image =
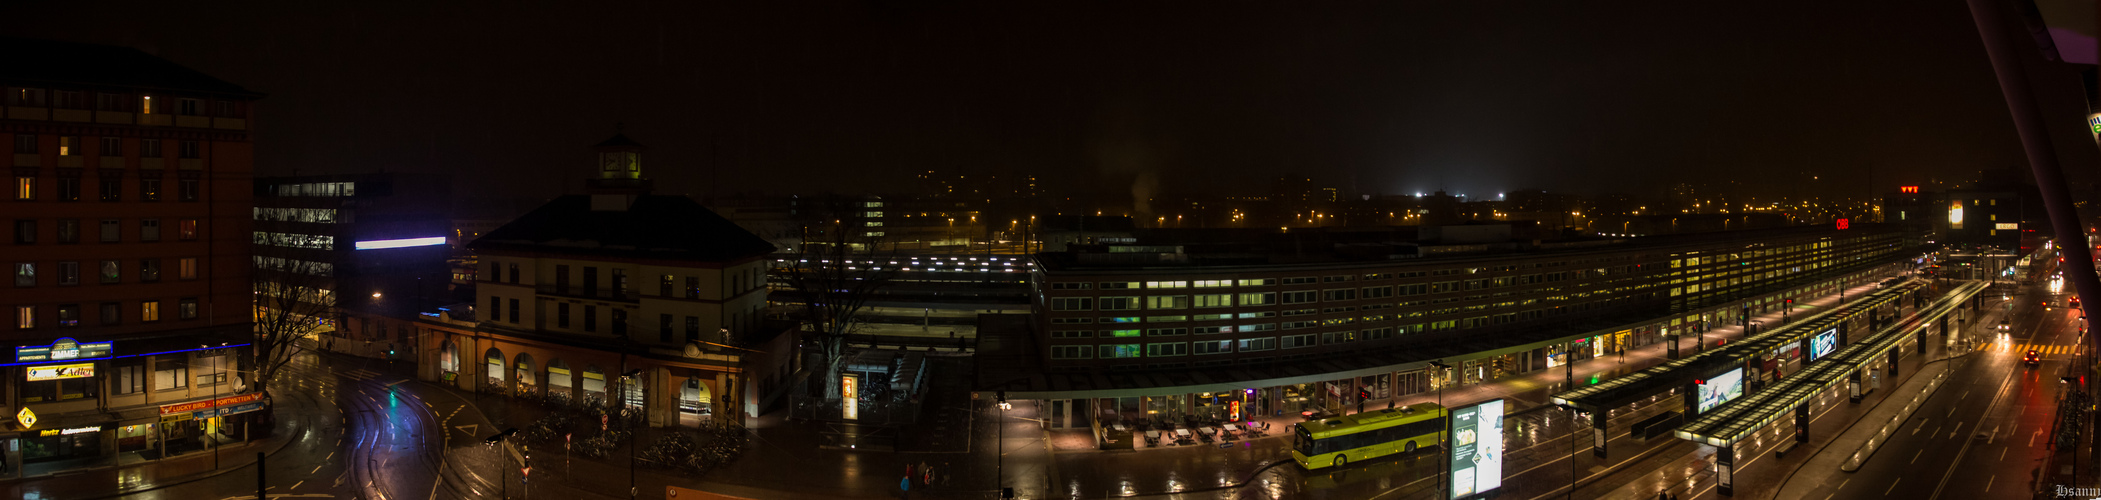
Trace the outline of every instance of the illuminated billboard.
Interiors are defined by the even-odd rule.
[[[1737,368],[1716,377],[1709,379],[1703,384],[1698,386],[1698,395],[1697,412],[1704,414],[1716,407],[1739,397],[1743,394],[1743,368]]]
[[[95,376],[93,363],[82,363],[79,364],[36,366],[26,368],[26,381],[40,381],[91,377]]]
[[[1500,487],[1503,471],[1504,454],[1503,431],[1504,401],[1497,399],[1454,410],[1451,414],[1452,437],[1449,469],[1452,479],[1451,499],[1486,493]]]
[[[1815,336],[1811,342],[1809,356],[1808,360],[1812,362],[1825,356],[1835,351],[1838,343],[1836,336],[1837,336],[1836,328],[1826,331]]]
[[[447,243],[445,237],[431,237],[400,239],[358,241],[354,243],[354,249],[359,250],[385,249],[443,245]]]

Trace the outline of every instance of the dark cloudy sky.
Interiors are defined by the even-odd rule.
[[[1877,187],[1969,176],[1976,169],[2026,166],[1964,2],[1707,2],[1530,0],[1367,2],[921,2],[679,1],[29,2],[7,8],[11,35],[136,46],[270,95],[258,108],[258,167],[266,173],[411,170],[456,171],[458,188],[546,195],[578,183],[591,166],[585,147],[610,135],[616,122],[652,148],[644,168],[668,192],[857,190],[906,188],[915,170],[1038,175],[1054,188],[1125,191],[1136,176],[1151,175],[1165,192],[1265,192],[1271,175],[1296,174],[1369,193],[1415,192],[1439,187],[1475,194],[1523,187],[1639,193],[1676,180],[1731,179],[1789,189],[1818,174],[1814,189],[1863,193],[1872,167]],[[2068,137],[2079,140],[2077,116],[2068,114]]]

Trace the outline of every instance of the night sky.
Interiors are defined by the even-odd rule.
[[[1276,175],[1295,174],[1358,193],[1409,193],[1439,188],[1481,196],[1518,188],[1654,194],[1669,182],[1735,180],[1778,193],[1851,194],[1883,191],[1932,178],[1968,180],[1975,170],[2026,166],[1995,81],[1963,2],[1742,2],[1708,5],[1664,1],[1532,1],[1485,2],[1262,3],[1158,2],[435,2],[30,2],[8,7],[8,35],[134,46],[269,95],[257,108],[258,168],[267,175],[404,170],[457,172],[461,194],[551,195],[578,188],[592,165],[586,148],[624,124],[627,135],[652,146],[643,166],[663,191],[691,193],[907,190],[916,171],[1040,176],[1053,191],[1129,193],[1134,182],[1154,182],[1161,193],[1262,194]],[[2069,97],[2065,141],[2080,142],[2077,83],[2054,67],[2043,73]],[[2066,160],[2093,169],[2091,143]]]

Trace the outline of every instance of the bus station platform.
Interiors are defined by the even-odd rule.
[[[1987,288],[1983,282],[1970,282],[1958,286],[1911,316],[1856,341],[1843,344],[1837,351],[1809,361],[1804,370],[1779,381],[1772,387],[1723,403],[1676,430],[1675,437],[1717,448],[1714,460],[1718,467],[1719,489],[1727,496],[1733,486],[1734,465],[1739,457],[1735,449],[1738,443],[1754,439],[1777,421],[1792,416],[1795,420],[1793,440],[1799,443],[1809,441],[1808,429],[1811,406],[1838,384],[1847,384],[1850,397],[1857,402],[1866,392],[1876,389],[1884,376],[1896,380],[1903,345],[1910,340],[1923,340],[1929,326],[1944,334],[1948,331],[1946,320],[1964,306],[1973,306],[1975,297]]]

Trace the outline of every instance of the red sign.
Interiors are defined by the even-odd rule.
[[[1849,219],[1836,219],[1836,229],[1840,230],[1844,230],[1849,228]]]
[[[1914,194],[1919,192],[1919,186],[1900,186],[1900,193]]]
[[[258,401],[262,399],[262,393],[247,394],[221,398],[214,400],[201,401],[161,406],[160,411],[161,415],[170,415],[191,412],[223,406],[230,406]]]

